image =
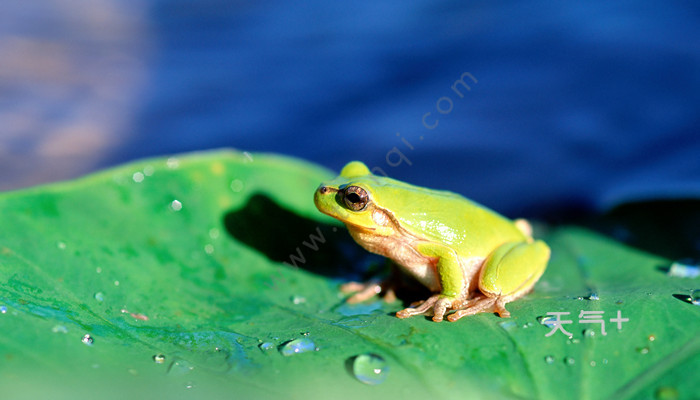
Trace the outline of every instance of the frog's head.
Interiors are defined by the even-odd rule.
[[[376,193],[382,189],[381,177],[375,177],[364,163],[357,161],[352,161],[345,166],[338,177],[330,181],[322,183],[315,192],[314,201],[316,206],[321,212],[337,219],[350,226],[381,235],[389,234],[393,230],[390,215],[377,204]]]

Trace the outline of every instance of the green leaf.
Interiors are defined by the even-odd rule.
[[[581,227],[558,227],[542,235],[553,249],[552,261],[533,294],[508,306],[514,318],[481,315],[438,324],[420,316],[401,321],[392,315],[404,305],[377,300],[358,305],[346,305],[337,288],[341,281],[361,278],[377,261],[354,244],[339,224],[317,212],[311,199],[315,187],[334,173],[308,163],[278,156],[221,151],[134,163],[77,180],[0,195],[0,388],[3,399],[162,398],[324,399],[328,398],[415,399],[510,398],[575,399],[689,398],[698,394],[697,372],[700,368],[700,308],[686,300],[690,290],[700,288],[697,279],[668,276],[664,270],[670,260],[635,249]],[[381,356],[386,366],[376,384],[361,383],[352,368],[383,368],[367,355]],[[572,339],[539,323],[547,312],[564,312]],[[607,335],[601,335],[601,324],[580,322],[580,312],[602,311]],[[308,351],[283,355],[295,342]],[[619,313],[628,320],[619,327],[609,320]]]

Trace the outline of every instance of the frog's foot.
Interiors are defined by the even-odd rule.
[[[352,304],[362,302],[378,295],[383,294],[383,297],[386,302],[394,302],[396,299],[396,295],[392,284],[387,281],[370,281],[365,283],[353,282],[349,282],[341,285],[340,289],[342,293],[355,293],[345,301]]]
[[[484,312],[490,313],[497,312],[501,318],[506,318],[510,317],[510,312],[505,307],[505,303],[504,299],[496,297],[489,297],[483,295],[470,300],[467,305],[451,314],[446,318],[452,322],[456,321],[463,317],[473,315]]]
[[[451,309],[458,301],[452,298],[437,294],[428,298],[428,299],[413,306],[400,311],[396,313],[396,316],[401,319],[424,314],[428,315],[433,314],[432,321],[437,322],[442,321],[446,312]]]

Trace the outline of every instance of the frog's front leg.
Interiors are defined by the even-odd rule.
[[[432,308],[433,321],[438,322],[442,321],[446,312],[451,309],[458,308],[465,300],[467,296],[468,283],[459,262],[459,258],[455,251],[448,247],[433,243],[426,243],[417,246],[417,250],[423,255],[431,259],[436,259],[435,267],[438,280],[440,284],[441,292],[432,296],[417,306],[415,307],[410,307],[400,311],[395,315],[399,318],[407,318],[411,316],[429,313]]]
[[[448,316],[449,321],[455,321],[465,316],[483,312],[496,312],[502,317],[509,317],[510,313],[505,308],[506,304],[523,296],[532,290],[533,286],[544,272],[550,255],[550,248],[543,242],[538,240],[533,242],[509,242],[501,245],[487,257],[480,271],[478,284],[481,295],[471,299],[465,307]]]
[[[364,283],[356,282],[348,282],[340,286],[341,293],[352,294],[346,301],[351,304],[362,302],[378,295],[382,295],[384,300],[388,303],[394,302],[396,300],[396,296],[393,282],[386,280],[382,281],[373,280]]]

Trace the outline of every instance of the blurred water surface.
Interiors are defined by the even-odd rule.
[[[337,170],[350,160],[360,159],[392,176],[419,184],[457,191],[510,215],[546,215],[564,210],[597,210],[625,201],[649,198],[698,197],[700,190],[700,6],[690,2],[564,2],[359,1],[346,4],[317,1],[51,0],[33,3],[12,0],[4,4],[0,22],[0,191],[78,176],[100,168],[142,157],[226,146],[249,151],[281,152],[317,162]]]

